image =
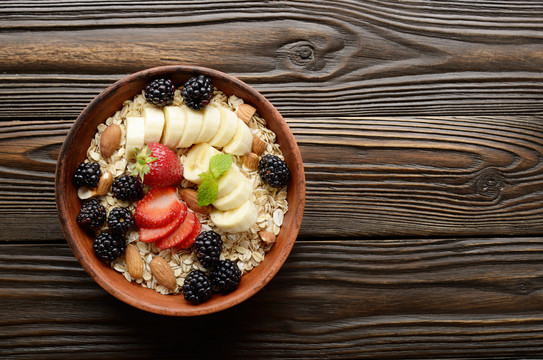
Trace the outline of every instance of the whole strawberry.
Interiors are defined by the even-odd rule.
[[[143,183],[149,187],[160,186],[165,186],[179,184],[183,178],[183,167],[179,158],[173,151],[166,146],[159,143],[151,143],[143,146],[142,150],[136,148],[136,161],[131,175],[139,176]]]

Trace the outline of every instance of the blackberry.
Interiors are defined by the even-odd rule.
[[[220,235],[215,232],[211,230],[212,231],[208,231],[202,232],[196,237],[195,244],[194,250],[197,258],[202,266],[209,269],[218,263],[223,243]]]
[[[223,260],[218,263],[212,271],[210,275],[212,284],[213,291],[224,293],[225,294],[231,292],[237,288],[241,280],[241,271],[237,265],[237,264],[229,260]]]
[[[111,232],[118,234],[124,234],[133,228],[135,224],[135,220],[133,215],[131,211],[127,208],[119,207],[114,207],[110,212],[108,216],[107,223],[109,228]]]
[[[84,186],[92,188],[97,186],[101,175],[100,165],[97,163],[85,162],[79,163],[79,165],[74,174],[73,179],[77,186]]]
[[[127,175],[125,174],[115,179],[112,185],[112,191],[115,197],[120,200],[127,201],[135,201],[140,200],[143,196],[143,188],[142,184],[139,179],[135,176]]]
[[[106,263],[109,263],[113,261],[118,257],[124,254],[126,249],[126,245],[125,240],[123,236],[118,234],[114,234],[110,232],[101,232],[95,239],[93,243],[93,249],[97,257],[102,261]]]
[[[204,75],[199,75],[199,76],[190,78],[184,85],[181,94],[185,104],[189,107],[195,110],[199,110],[208,105],[210,101],[213,96],[213,87],[212,80]]]
[[[173,102],[174,97],[175,87],[169,79],[160,78],[154,80],[146,86],[145,91],[145,99],[149,102],[157,106],[161,107],[169,105]]]
[[[258,170],[259,168],[259,174],[263,181],[268,184],[272,187],[278,188],[282,187],[286,185],[290,177],[290,172],[285,162],[278,157],[274,155],[267,154],[262,157],[259,163]]]
[[[204,302],[210,298],[212,294],[211,282],[208,276],[203,272],[199,270],[194,270],[189,273],[184,282],[182,288],[183,294],[185,299],[190,302],[194,304],[199,304]]]
[[[90,199],[83,203],[82,207],[79,213],[76,218],[77,223],[82,227],[89,230],[96,230],[102,227],[106,220],[106,212],[104,207],[95,199]]]

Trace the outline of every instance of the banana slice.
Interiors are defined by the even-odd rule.
[[[236,132],[231,140],[228,144],[224,146],[223,151],[230,154],[242,156],[250,152],[252,147],[253,134],[247,125],[240,119],[238,119],[238,126]]]
[[[196,139],[198,136],[202,127],[203,120],[203,116],[202,112],[191,109],[185,106],[184,106],[186,113],[185,124],[182,136],[176,146],[178,148],[187,148],[194,144]]]
[[[250,200],[246,200],[243,204],[236,208],[228,211],[224,211],[213,209],[210,214],[211,219],[216,226],[223,231],[233,233],[241,232],[247,230],[256,223],[258,215],[256,207]]]
[[[151,143],[160,142],[161,139],[165,121],[164,114],[161,109],[151,105],[145,105],[143,111],[143,116],[145,120],[144,142],[148,144]]]
[[[186,155],[184,162],[183,169],[184,167],[183,175],[186,179],[194,183],[199,184],[203,181],[198,175],[204,172],[209,171],[209,161],[212,156],[220,153],[221,152],[211,146],[207,143],[201,143],[191,148]]]
[[[208,143],[213,146],[218,148],[222,148],[230,142],[234,135],[237,129],[238,123],[238,118],[236,114],[230,110],[226,108],[220,108],[221,116],[221,123],[216,135]]]
[[[131,158],[135,152],[135,148],[142,148],[144,144],[145,123],[145,119],[142,117],[126,117],[126,146],[125,155],[127,159]]]
[[[245,177],[240,171],[238,166],[234,162],[228,171],[218,178],[218,191],[217,198],[223,197],[231,193],[236,187],[239,183],[245,179]]]
[[[219,109],[215,107],[211,106],[206,106],[203,111],[203,120],[202,127],[198,136],[194,142],[196,144],[209,141],[216,135],[220,126],[221,118],[221,114]]]
[[[248,200],[253,190],[251,182],[246,178],[244,176],[242,181],[238,182],[237,186],[228,194],[215,200],[212,205],[219,210],[226,211],[234,209],[238,207]]]
[[[165,119],[164,130],[160,142],[165,145],[171,148],[175,148],[176,145],[179,141],[183,133],[185,122],[185,112],[183,108],[178,106],[167,106],[162,109]]]

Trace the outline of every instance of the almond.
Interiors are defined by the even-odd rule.
[[[157,255],[149,264],[153,275],[156,279],[159,284],[164,286],[173,291],[177,288],[176,278],[173,270],[165,259]]]
[[[114,152],[114,151],[118,149],[121,141],[122,133],[120,126],[114,124],[110,124],[104,131],[100,140],[100,151],[103,158],[107,158],[111,156]]]
[[[276,239],[276,238],[275,234],[267,230],[262,230],[258,232],[258,233],[263,241],[267,244],[271,244],[275,243]]]
[[[258,169],[259,161],[259,156],[255,153],[250,152],[252,153],[247,154],[242,157],[243,163],[247,168],[254,170]]]
[[[257,136],[253,134],[252,151],[258,155],[261,155],[266,149],[268,144]]]
[[[198,203],[197,194],[197,190],[185,188],[180,191],[180,195],[181,199],[185,202],[190,209],[201,214],[209,214],[211,211],[211,206],[199,206]]]
[[[256,109],[252,106],[248,104],[243,104],[239,105],[236,111],[237,116],[243,121],[244,121],[247,125],[256,111]]]
[[[112,184],[113,180],[112,175],[108,172],[104,172],[101,177],[99,181],[98,186],[93,188],[88,188],[83,186],[78,189],[78,197],[81,199],[86,199],[107,194]]]
[[[143,260],[139,252],[135,246],[128,244],[126,250],[126,267],[128,271],[132,278],[136,279],[142,277],[143,273],[143,269],[144,265]]]
[[[98,185],[95,189],[95,194],[100,196],[101,195],[106,195],[109,190],[112,184],[113,180],[113,179],[112,175],[108,172],[104,172],[101,177],[99,181]]]

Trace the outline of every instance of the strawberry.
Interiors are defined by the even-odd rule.
[[[136,161],[131,175],[139,176],[142,182],[149,187],[160,186],[165,186],[179,184],[183,178],[183,167],[179,158],[173,151],[163,144],[157,143],[152,143],[143,146],[142,150],[136,148]]]
[[[178,249],[183,249],[188,248],[193,245],[196,239],[196,238],[200,233],[201,227],[201,223],[196,217],[192,232],[190,234],[183,242],[175,246],[177,250]]]
[[[181,202],[181,209],[180,214],[165,225],[161,227],[155,228],[149,228],[143,227],[139,229],[139,239],[143,242],[152,242],[156,241],[165,237],[177,229],[184,220],[186,216],[187,212],[187,206]]]
[[[183,206],[178,197],[176,187],[153,187],[149,191],[137,205],[134,216],[136,225],[140,228],[158,228],[164,226],[175,218],[179,216]]]
[[[158,249],[163,250],[172,247],[174,247],[180,244],[191,235],[194,227],[195,221],[197,221],[195,214],[189,211],[183,222],[176,230],[162,239],[159,240],[155,243]]]

